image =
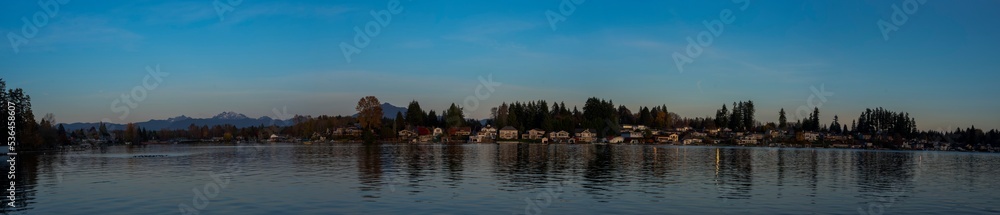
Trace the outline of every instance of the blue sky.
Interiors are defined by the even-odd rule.
[[[89,122],[107,119],[113,122],[134,122],[178,116],[209,117],[224,111],[234,111],[257,117],[266,115],[277,118],[272,109],[286,109],[289,114],[322,115],[352,114],[358,99],[369,94],[401,107],[417,99],[425,109],[441,110],[474,94],[482,76],[501,83],[475,107],[465,105],[472,117],[485,118],[491,108],[505,101],[549,100],[580,106],[590,96],[606,98],[635,110],[640,106],[666,104],[671,111],[686,117],[710,116],[723,105],[740,100],[754,100],[759,121],[777,121],[777,110],[785,108],[791,120],[817,88],[833,94],[821,102],[822,123],[828,124],[836,114],[847,125],[866,108],[883,107],[912,114],[921,129],[949,129],[960,127],[1000,128],[1000,102],[998,96],[1000,31],[995,22],[1000,2],[989,0],[947,1],[927,0],[885,39],[877,24],[881,20],[891,21],[893,5],[902,6],[905,1],[718,1],[583,1],[553,29],[545,11],[559,12],[561,1],[399,1],[400,11],[347,63],[339,44],[354,44],[355,29],[375,20],[369,12],[387,10],[389,1],[268,1],[246,0],[221,15],[210,0],[193,1],[71,1],[63,5],[15,50],[7,35],[24,35],[22,18],[48,14],[34,1],[13,1],[0,8],[0,31],[5,36],[0,45],[0,73],[10,87],[22,87],[32,96],[35,114],[54,113],[59,122]],[[732,18],[694,60],[679,71],[672,56],[686,51],[688,40],[707,30],[703,22],[718,20],[722,11],[731,11]],[[158,66],[165,75],[126,116],[120,109],[128,106],[113,101],[143,85],[147,67]]]

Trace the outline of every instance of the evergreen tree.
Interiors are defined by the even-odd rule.
[[[423,126],[426,121],[426,117],[425,113],[421,108],[417,101],[413,100],[409,104],[407,108],[406,121],[409,125],[414,126]]]
[[[778,128],[783,129],[785,129],[787,126],[787,121],[786,114],[783,108],[782,108],[779,113],[779,123]]]

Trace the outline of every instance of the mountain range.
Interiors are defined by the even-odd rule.
[[[156,119],[143,122],[138,122],[135,124],[148,130],[173,129],[186,129],[192,124],[199,126],[207,126],[211,127],[217,125],[224,125],[228,124],[233,125],[239,128],[262,125],[292,125],[292,119],[281,120],[279,119],[274,119],[267,116],[263,116],[259,118],[250,118],[243,114],[232,112],[224,112],[210,118],[193,118],[183,115],[162,120]],[[87,129],[92,127],[97,128],[100,126],[100,122],[94,122],[92,123],[75,123],[63,124],[66,130]],[[108,130],[117,130],[125,128],[125,124],[104,123]]]
[[[143,122],[138,122],[135,124],[148,130],[172,129],[186,129],[192,124],[199,126],[207,126],[212,127],[216,125],[224,125],[229,124],[240,128],[263,125],[273,125],[286,126],[294,124],[292,119],[274,119],[267,116],[263,116],[259,118],[250,118],[243,114],[229,111],[230,112],[223,112],[211,118],[193,118],[183,115],[166,119],[155,119]],[[383,110],[383,116],[387,118],[394,119],[397,112],[401,112],[405,116],[407,109],[402,107],[398,107],[384,102],[381,106]],[[88,129],[92,127],[99,128],[100,122],[82,123],[62,123],[66,130]],[[125,128],[125,124],[105,123],[107,130],[121,130]],[[357,114],[352,115],[357,117]]]

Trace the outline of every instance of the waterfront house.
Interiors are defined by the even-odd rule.
[[[500,139],[517,139],[518,135],[518,130],[515,128],[511,126],[505,126],[505,127],[499,130],[499,135]]]
[[[698,144],[702,143],[702,139],[684,139],[683,142],[684,145],[697,144]]]
[[[643,136],[642,132],[636,131],[624,131],[626,132],[621,132],[620,134],[623,138],[630,139],[639,139],[643,138]]]
[[[742,136],[739,140],[738,138],[738,143],[741,145],[754,145],[758,144],[758,140],[756,139],[754,135],[745,135],[747,136]]]
[[[442,128],[437,127],[433,128],[433,130],[432,135],[434,136],[438,136],[444,134],[444,130]]]
[[[479,130],[479,135],[483,135],[494,139],[497,133],[497,129],[493,127],[491,125],[487,125]]]
[[[471,127],[460,127],[456,128],[450,128],[449,131],[451,135],[460,136],[467,136],[471,135]]]
[[[591,129],[576,129],[575,134],[576,139],[581,142],[592,142],[596,136],[596,133]]]
[[[809,141],[815,141],[819,139],[820,134],[815,132],[804,132],[803,135],[804,140]]]
[[[718,128],[715,129],[708,129],[707,132],[711,135],[716,136],[714,135],[718,135],[718,133],[722,130]]]
[[[622,137],[613,137],[608,140],[608,143],[622,143],[626,140]]]
[[[410,130],[402,130],[397,133],[400,139],[406,139],[416,137],[416,133]]]
[[[570,136],[569,132],[562,130],[561,131],[555,132],[550,132],[549,134],[549,138],[553,140],[564,140],[569,138]]]
[[[669,143],[676,142],[679,140],[679,135],[675,133],[670,133],[672,134],[658,136],[655,138],[657,142],[665,143]]]
[[[354,127],[347,127],[349,128],[345,129],[345,135],[356,137],[360,137],[362,133],[362,130]]]
[[[545,131],[540,129],[539,129],[535,128],[537,129],[532,129],[527,132],[528,136],[527,136],[528,138],[526,139],[541,139],[544,137]]]

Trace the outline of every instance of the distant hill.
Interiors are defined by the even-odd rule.
[[[258,118],[251,118],[239,113],[231,112],[223,112],[211,118],[191,118],[183,115],[163,120],[156,120],[158,119],[135,123],[139,126],[149,130],[159,130],[164,128],[171,129],[186,129],[192,124],[199,126],[207,126],[211,127],[217,125],[224,125],[229,124],[240,128],[263,125],[292,125],[291,119],[285,120],[278,120],[265,116]],[[98,128],[100,125],[99,121],[94,123],[76,123],[62,124],[67,130],[88,129],[91,127]],[[117,130],[124,129],[125,124],[106,123],[105,126],[110,130]]]
[[[401,107],[397,107],[387,102],[380,105],[383,111],[383,117],[393,119],[395,119],[396,113],[399,112],[405,117],[406,116],[407,108]],[[351,116],[357,117],[358,115],[359,114],[355,114]]]

